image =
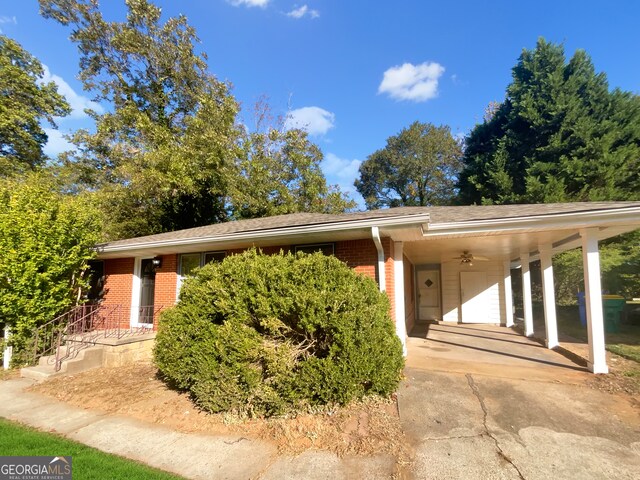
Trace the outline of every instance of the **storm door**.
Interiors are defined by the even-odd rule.
[[[153,259],[141,259],[141,270],[140,279],[141,283],[140,288],[140,302],[138,323],[153,326],[154,308],[155,284],[155,267],[153,264]]]

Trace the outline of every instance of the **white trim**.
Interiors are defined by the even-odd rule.
[[[592,210],[554,214],[545,214],[534,216],[507,218],[499,218],[484,220],[430,224],[423,231],[423,237],[435,237],[451,235],[477,234],[481,233],[527,231],[535,228],[537,230],[582,228],[592,226],[602,227],[612,224],[625,225],[628,221],[632,224],[638,224],[638,219],[640,215],[640,207],[619,207],[603,210]]]
[[[12,346],[6,345],[3,351],[3,369],[6,370],[10,369],[12,354],[12,350],[13,350]],[[4,341],[8,341],[11,335],[11,330],[9,326],[5,324],[4,331]]]
[[[407,333],[406,328],[404,278],[403,242],[394,242],[394,286],[395,314],[396,332],[402,343],[404,356],[407,357],[407,350],[406,341]]]
[[[543,294],[544,313],[546,334],[546,339],[547,347],[551,349],[559,346],[558,335],[554,281],[552,261],[552,249],[551,245],[544,245],[539,248],[540,254]]]
[[[511,264],[510,260],[504,260],[504,295],[505,293],[504,304],[506,317],[505,322],[505,327],[511,327],[514,325],[513,304],[513,297],[511,275]]]
[[[149,327],[151,324],[139,322],[140,301],[141,291],[141,261],[145,259],[153,259],[153,256],[146,256],[144,257],[135,257],[134,262],[134,271],[132,279],[132,294],[131,301],[130,324],[130,328],[143,327]]]
[[[379,288],[381,292],[387,291],[386,290],[385,259],[384,250],[381,241],[379,232],[379,228],[376,226],[371,227],[371,235],[377,250],[378,256],[378,276]]]
[[[175,303],[176,305],[179,301],[179,296],[182,284],[182,283],[184,279],[180,274],[179,272],[180,271],[176,272],[176,286]]]
[[[141,269],[141,257],[135,257],[134,262],[134,270],[132,280],[131,306],[130,317],[130,327],[134,328],[139,326],[138,322],[139,316],[141,285],[140,273]]]
[[[604,325],[600,271],[599,251],[596,229],[582,229],[580,233],[582,240],[582,247],[587,325],[589,348],[589,354],[588,369],[594,373],[608,374],[608,367],[606,359]]]
[[[533,322],[532,297],[530,269],[530,260],[528,252],[522,252],[520,256],[521,260],[522,283],[523,299],[524,319],[525,327],[524,325],[525,336],[529,337],[534,335]]]
[[[331,223],[288,227],[234,233],[223,235],[217,235],[193,238],[183,238],[153,241],[143,241],[139,243],[130,243],[123,245],[112,245],[106,244],[97,246],[98,253],[118,252],[143,248],[154,248],[176,246],[195,245],[203,243],[220,243],[224,242],[285,237],[305,234],[353,230],[367,228],[373,228],[393,226],[407,226],[414,225],[418,226],[426,224],[430,218],[429,214],[417,214],[419,215],[402,216],[387,218],[382,218],[354,221],[344,221]]]

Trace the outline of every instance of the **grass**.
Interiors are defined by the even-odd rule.
[[[607,350],[620,356],[639,363],[638,370],[634,369],[632,376],[640,375],[640,325],[625,323],[620,323],[618,332],[605,332],[605,341]],[[586,343],[588,340],[587,328],[580,323],[579,312],[577,306],[557,306],[557,312],[558,330],[560,334],[565,334],[582,341]],[[544,312],[541,304],[534,302],[533,307],[535,329],[544,332]]]
[[[622,372],[623,376],[636,378],[640,380],[640,326],[624,323],[620,323],[618,332],[605,332],[605,343],[606,349],[615,354],[638,363],[636,367],[627,368]],[[563,306],[557,308],[558,329],[560,333],[568,335],[585,342],[588,340],[586,326],[581,325],[577,306]],[[538,315],[540,318],[544,318],[541,310]]]
[[[624,323],[619,324],[619,332],[605,332],[605,337],[606,347],[609,351],[634,361],[640,362],[640,326]],[[577,307],[572,306],[568,307],[558,307],[557,311],[558,315],[558,327],[560,332],[586,342],[587,340],[587,332],[586,327],[581,325]]]
[[[141,479],[179,479],[180,477],[114,455],[108,454],[82,444],[65,439],[55,434],[45,433],[0,418],[0,451],[2,455],[13,456],[31,455],[36,456],[72,456],[73,478],[78,480],[89,479],[102,479],[107,478],[136,480]]]
[[[640,363],[640,346],[636,345],[614,344],[607,344],[606,348],[613,353],[634,361]]]

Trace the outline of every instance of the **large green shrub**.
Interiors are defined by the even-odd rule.
[[[57,191],[54,179],[42,173],[32,173],[19,179],[0,181],[0,327],[7,325],[12,330],[10,343],[14,346],[13,365],[23,365],[29,358],[29,345],[35,328],[51,320],[77,301],[80,288],[86,287],[86,279],[81,276],[81,272],[86,269],[88,261],[95,256],[94,246],[100,237],[101,227],[96,209],[83,197],[64,196]]]
[[[162,315],[154,353],[155,361],[162,374],[178,387],[189,391],[199,406],[211,412],[232,411],[255,415],[279,414],[302,406],[335,402],[343,404],[368,394],[389,395],[397,386],[403,364],[402,348],[389,315],[389,304],[385,295],[379,292],[374,281],[356,273],[334,257],[298,254],[263,255],[253,249],[241,254],[228,257],[222,262],[205,266],[183,284],[179,304]]]

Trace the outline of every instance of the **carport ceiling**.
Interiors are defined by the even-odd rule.
[[[501,261],[517,259],[522,251],[527,251],[535,258],[539,245],[550,244],[554,245],[553,251],[556,253],[578,247],[581,243],[578,230],[574,229],[560,230],[532,231],[514,234],[498,233],[488,233],[472,236],[463,235],[431,238],[427,236],[419,241],[404,241],[404,251],[408,258],[415,264],[440,263],[453,260],[464,251],[468,251],[472,254],[487,257],[491,260]],[[600,230],[600,239],[608,238],[630,230],[624,227],[614,227]]]

